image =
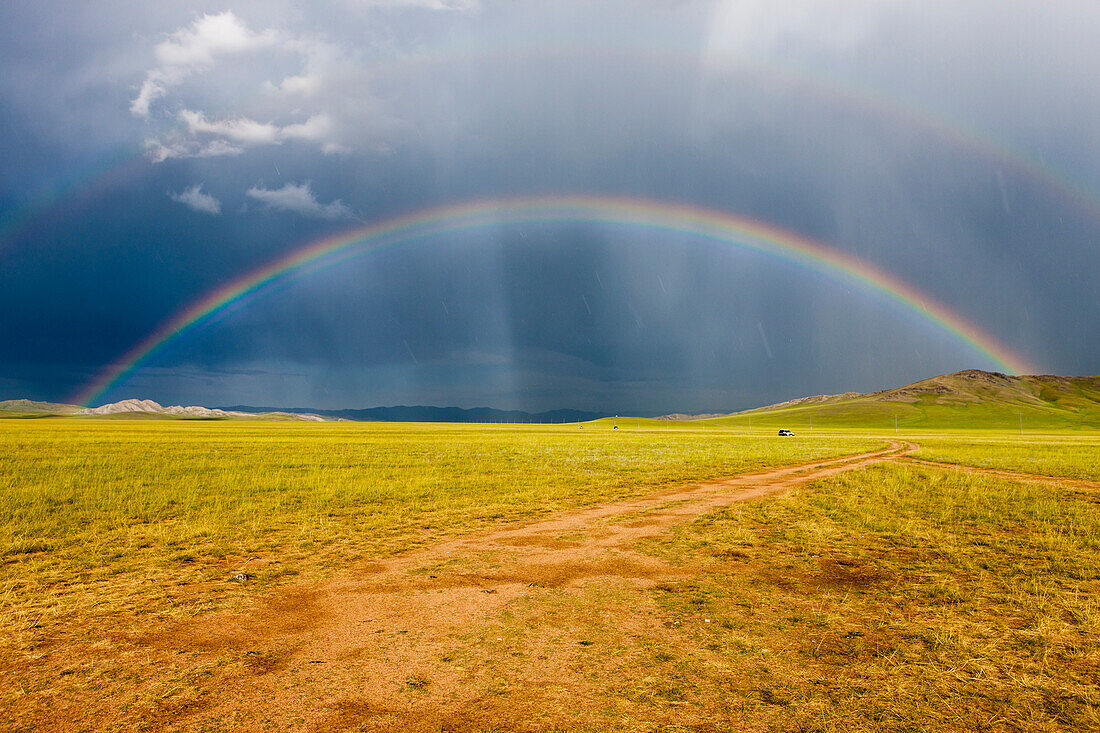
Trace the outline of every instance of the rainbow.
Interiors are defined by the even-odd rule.
[[[708,209],[651,200],[589,195],[498,198],[432,208],[359,228],[314,242],[216,289],[174,315],[107,368],[73,399],[80,405],[90,405],[124,381],[168,343],[293,277],[307,274],[363,254],[399,244],[496,225],[576,222],[619,225],[676,233],[766,253],[858,285],[886,297],[955,337],[1008,373],[1035,373],[1035,369],[967,320],[892,275],[850,255],[763,222]]]
[[[49,214],[61,212],[69,215],[91,205],[99,197],[136,180],[145,172],[149,164],[143,153],[126,150],[117,152],[101,161],[98,166],[72,173],[64,180],[37,193],[30,201],[0,217],[0,252],[6,243],[12,242],[34,224],[45,222]]]
[[[416,73],[439,65],[476,60],[493,60],[503,64],[516,59],[562,56],[591,57],[595,63],[603,59],[656,57],[666,64],[697,69],[715,76],[737,73],[758,76],[773,85],[789,85],[823,100],[839,101],[888,121],[902,122],[1020,175],[1044,188],[1095,221],[1100,219],[1100,196],[1094,184],[1057,167],[1008,140],[1001,140],[943,111],[925,107],[880,88],[862,85],[816,68],[805,68],[787,63],[735,57],[701,58],[695,50],[614,45],[593,49],[564,44],[541,46],[528,39],[493,50],[471,47],[448,47],[392,59],[377,59],[363,68],[378,76]],[[84,170],[38,194],[34,200],[0,216],[0,249],[16,239],[26,228],[62,208],[70,212],[105,192],[137,179],[150,164],[144,152],[119,151],[96,167]]]
[[[697,49],[621,44],[601,45],[599,49],[562,43],[542,45],[529,38],[488,50],[475,46],[442,48],[426,55],[410,55],[399,60],[379,61],[369,67],[373,74],[404,74],[438,65],[473,61],[493,61],[501,65],[543,57],[550,59],[564,57],[591,58],[592,63],[610,60],[658,59],[664,65],[681,68],[686,74],[702,72],[715,78],[738,74],[764,79],[773,88],[788,86],[833,103],[841,102],[885,121],[898,121],[1023,176],[1051,192],[1056,192],[1066,203],[1094,220],[1100,220],[1100,193],[1093,184],[1043,159],[1037,154],[974,126],[950,113],[898,95],[893,90],[845,78],[821,68],[802,66],[774,59],[764,60],[732,55],[701,57]]]

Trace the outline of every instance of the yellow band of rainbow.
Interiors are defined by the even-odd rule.
[[[1008,374],[1036,373],[1034,367],[963,317],[894,276],[855,257],[805,237],[756,220],[694,206],[643,199],[590,195],[555,195],[547,196],[487,199],[426,209],[321,239],[215,289],[177,313],[104,370],[75,397],[75,403],[89,406],[122,382],[166,344],[232,305],[285,278],[326,267],[354,256],[416,240],[495,225],[570,222],[615,224],[683,234],[766,253],[857,284],[896,302],[970,347]]]

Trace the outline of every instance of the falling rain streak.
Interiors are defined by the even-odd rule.
[[[8,4],[0,28],[0,62],[11,72],[0,90],[6,136],[0,142],[0,342],[0,397],[62,400],[95,394],[185,403],[319,404],[318,408],[410,403],[651,411],[714,411],[815,393],[871,390],[970,367],[1084,374],[1098,371],[1100,305],[1094,273],[1100,270],[1100,145],[1094,129],[1100,106],[1089,71],[1100,67],[1100,9],[1091,3],[1008,4],[844,3],[819,13],[820,3],[718,0],[698,3],[373,3],[289,12],[278,2],[180,15],[160,4],[102,5],[95,14],[59,14],[40,4]],[[488,201],[556,197],[591,200],[641,200],[729,217],[818,244],[887,287],[753,251],[702,244],[707,233],[606,221],[479,221],[479,230],[425,230],[417,243],[373,256],[311,265],[276,283],[248,279],[309,246],[404,217]],[[198,324],[187,320],[249,281],[254,288]]]

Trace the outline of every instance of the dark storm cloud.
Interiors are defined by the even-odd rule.
[[[237,277],[336,231],[441,204],[482,197],[565,192],[645,197],[732,212],[819,239],[895,274],[968,318],[1049,372],[1095,373],[1100,362],[1096,271],[1100,271],[1099,98],[1091,84],[1100,18],[1089,4],[962,3],[945,6],[909,2],[464,4],[347,1],[302,10],[289,3],[241,3],[211,10],[184,4],[83,4],[64,14],[29,3],[4,6],[0,119],[12,132],[0,144],[6,227],[0,247],[0,372],[5,396],[63,398],[186,305]],[[644,412],[732,409],[809,393],[878,388],[957,368],[991,365],[955,337],[861,287],[761,254],[628,227],[519,225],[491,228],[405,245],[292,281],[169,346],[119,393],[176,402],[288,404],[341,407],[406,402],[548,409],[566,407]],[[104,174],[106,161],[136,157],[124,174]],[[26,217],[26,204],[49,200]],[[68,185],[75,194],[47,197]]]

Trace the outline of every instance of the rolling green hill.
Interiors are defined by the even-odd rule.
[[[58,415],[71,415],[77,413],[81,408],[75,405],[37,401],[22,399],[0,401],[0,417],[48,417]]]
[[[1100,376],[1068,377],[1050,375],[1014,376],[978,370],[967,370],[922,380],[903,387],[865,394],[853,393],[808,397],[705,421],[709,425],[733,427],[764,427],[787,427],[793,429],[850,427],[892,429],[896,420],[899,428],[944,429],[1045,429],[1100,429]]]
[[[977,370],[967,370],[922,380],[906,386],[866,394],[852,392],[836,395],[818,395],[722,416],[699,419],[655,419],[631,417],[605,418],[582,424],[598,428],[658,428],[666,430],[696,430],[707,427],[741,429],[786,427],[800,432],[808,429],[855,428],[879,430],[906,429],[952,429],[1025,430],[1100,429],[1100,376],[1068,377],[1051,375],[1015,376]],[[38,417],[83,412],[78,406],[20,400],[0,401],[0,417]],[[98,417],[130,419],[163,419],[180,416],[179,411],[202,411],[228,417],[256,417],[266,419],[290,419],[299,415],[226,413],[198,408],[159,408],[160,412],[108,412]],[[184,418],[211,417],[187,412]]]

